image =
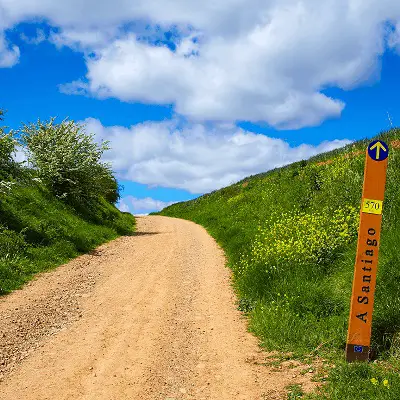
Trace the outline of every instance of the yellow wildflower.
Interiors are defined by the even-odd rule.
[[[383,380],[383,384],[385,387],[389,387],[389,381],[386,379]]]
[[[373,385],[378,385],[379,381],[375,378],[371,378],[371,380],[370,380]]]

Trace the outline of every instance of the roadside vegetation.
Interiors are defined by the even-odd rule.
[[[235,184],[187,202],[175,204],[164,209],[160,214],[187,219],[203,225],[224,249],[234,276],[234,283],[239,299],[239,308],[249,315],[250,328],[261,340],[263,346],[269,350],[277,350],[309,362],[318,359],[323,361],[327,376],[320,374],[321,385],[316,393],[306,395],[300,390],[289,394],[290,398],[353,400],[364,399],[400,399],[400,393],[400,193],[400,129],[395,129],[377,136],[391,145],[381,241],[378,278],[374,312],[372,345],[374,360],[367,364],[346,364],[344,357],[355,256],[365,155],[367,140],[265,173],[249,177]]]
[[[20,287],[37,273],[59,265],[70,259],[120,235],[131,234],[134,228],[134,217],[128,213],[121,213],[114,205],[119,198],[119,187],[108,164],[101,162],[102,154],[109,148],[107,143],[97,144],[92,135],[86,133],[84,127],[67,120],[57,124],[53,120],[25,125],[18,131],[10,131],[4,127],[0,128],[0,295]],[[17,150],[26,154],[26,161],[18,163],[15,156]],[[0,122],[5,115],[0,109]]]

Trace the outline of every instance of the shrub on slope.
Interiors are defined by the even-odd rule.
[[[56,196],[64,199],[71,204],[81,205],[96,199],[101,196],[114,204],[119,198],[118,186],[112,174],[110,165],[101,161],[103,153],[109,149],[108,142],[96,143],[93,135],[85,132],[84,127],[72,121],[65,120],[56,125],[53,118],[48,122],[44,123],[39,121],[35,124],[24,125],[21,131],[21,142],[28,151],[28,159],[37,172],[38,176],[52,192]]]

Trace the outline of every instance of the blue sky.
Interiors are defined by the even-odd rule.
[[[136,213],[147,213],[176,201],[186,200],[237,181],[246,176],[344,145],[350,141],[372,136],[390,127],[387,112],[395,125],[399,125],[400,59],[400,6],[394,1],[370,1],[365,6],[351,0],[332,1],[331,8],[313,1],[288,0],[285,8],[274,2],[261,7],[258,1],[239,2],[233,7],[221,0],[221,9],[216,10],[208,0],[201,7],[195,2],[175,2],[166,10],[153,1],[118,12],[101,1],[96,11],[91,6],[91,1],[83,1],[80,6],[87,9],[87,20],[73,10],[73,3],[55,4],[47,0],[39,0],[31,11],[29,2],[0,0],[0,15],[6,15],[0,22],[0,107],[8,110],[6,124],[15,130],[23,123],[56,116],[84,122],[97,138],[110,140],[113,149],[107,156],[124,188],[120,208]],[[357,24],[361,17],[365,23]]]

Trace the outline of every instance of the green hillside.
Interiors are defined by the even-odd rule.
[[[400,129],[395,129],[378,136],[391,145],[383,220],[378,279],[375,301],[372,348],[375,354],[375,363],[347,365],[343,360],[346,338],[356,245],[366,145],[370,141],[362,141],[334,151],[245,179],[238,183],[187,202],[175,204],[162,210],[161,215],[188,219],[204,226],[225,251],[234,274],[234,283],[239,299],[239,308],[250,316],[250,329],[260,338],[267,349],[293,353],[294,357],[318,357],[327,360],[327,367],[330,371],[328,381],[317,394],[309,397],[344,400],[369,399],[400,399],[400,393],[400,341],[400,255]]]
[[[134,227],[134,217],[128,213],[122,213],[112,205],[102,200],[90,214],[79,214],[72,208],[56,198],[44,187],[35,184],[25,185],[13,188],[12,192],[3,197],[0,194],[0,294],[4,294],[19,287],[36,273],[59,265],[106,242],[125,234],[132,234]]]
[[[45,124],[39,123],[26,126],[18,135],[0,127],[0,295],[7,293],[19,287],[37,273],[59,265],[76,256],[86,252],[105,242],[125,234],[131,234],[134,229],[134,217],[128,213],[121,213],[114,205],[119,196],[119,189],[109,167],[100,161],[101,152],[106,149],[96,145],[90,135],[83,134],[74,122],[64,122],[58,125],[52,122]],[[31,165],[16,162],[14,156],[17,145],[27,147]],[[0,121],[3,114],[0,109]]]

